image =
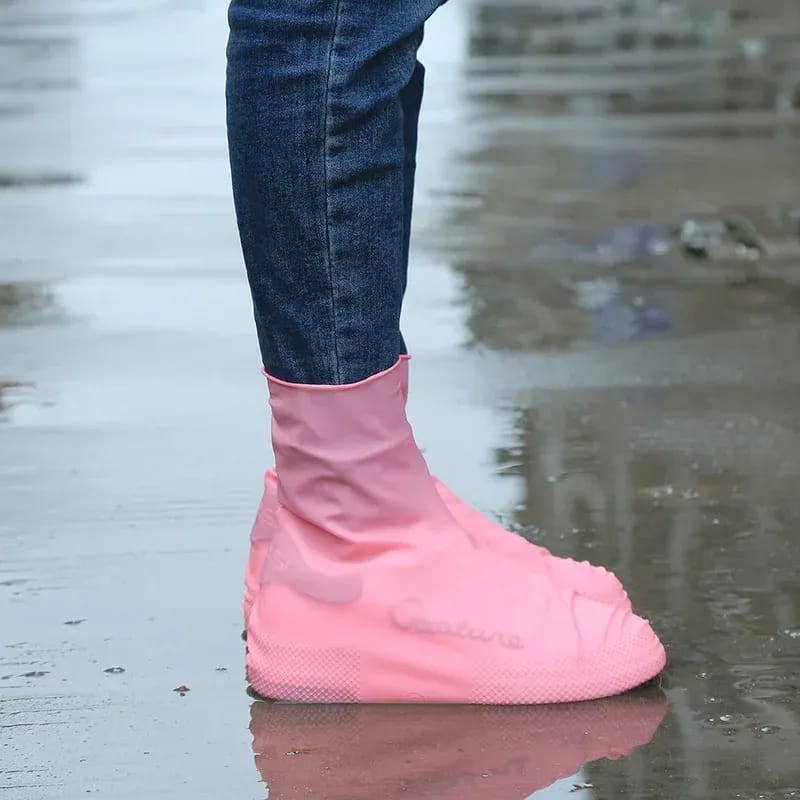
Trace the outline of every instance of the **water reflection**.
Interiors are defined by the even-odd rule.
[[[575,775],[586,762],[623,757],[651,741],[666,712],[666,699],[655,689],[595,703],[537,707],[353,706],[299,706],[256,702],[251,708],[251,730],[257,768],[268,787],[270,800],[298,800],[304,798],[339,800],[407,798],[411,800],[520,800],[560,779]]]

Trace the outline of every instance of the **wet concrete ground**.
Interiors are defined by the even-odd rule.
[[[266,406],[229,195],[222,112],[225,25],[223,4],[158,0],[8,0],[0,4],[0,796],[4,798],[265,798],[306,798],[743,798],[800,798],[800,499],[800,7],[793,0],[451,1],[431,24],[426,45],[429,80],[423,127],[414,259],[405,328],[415,358],[411,413],[433,470],[475,505],[556,552],[594,559],[616,570],[666,642],[671,662],[662,687],[606,703],[556,709],[305,709],[252,704],[244,691],[239,595],[248,532],[268,454]]]

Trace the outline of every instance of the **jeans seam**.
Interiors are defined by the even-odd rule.
[[[326,262],[329,280],[331,311],[332,316],[335,369],[335,375],[334,380],[337,385],[341,382],[341,373],[338,334],[338,322],[333,270],[333,261],[331,227],[331,200],[329,166],[329,126],[331,115],[330,107],[333,78],[333,63],[340,25],[342,0],[336,0],[333,18],[333,24],[328,55],[324,119],[323,146],[323,167],[325,187],[326,209],[325,225],[326,239]]]

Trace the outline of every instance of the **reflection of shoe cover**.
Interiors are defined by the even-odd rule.
[[[520,536],[507,531],[458,498],[441,482],[434,478],[436,489],[453,517],[477,542],[497,552],[519,560],[531,571],[549,570],[556,581],[566,589],[572,589],[589,598],[604,602],[617,603],[630,607],[630,601],[617,577],[604,568],[566,558],[555,557],[545,548],[528,542]],[[266,474],[262,501],[251,534],[251,543],[245,582],[244,615],[246,620],[258,589],[274,525],[274,513],[277,506],[277,476],[275,470],[269,470]],[[405,396],[408,390],[408,357],[402,357],[397,367]]]
[[[256,766],[269,790],[270,800],[368,800],[400,798],[411,800],[520,800],[558,780],[575,775],[585,763],[602,758],[618,758],[651,741],[667,710],[663,696],[650,698],[627,696],[588,703],[554,706],[487,707],[453,706],[304,706],[256,702],[251,709],[251,730]]]
[[[624,607],[595,602],[559,586],[547,571],[532,573],[517,562],[476,544],[453,519],[438,494],[406,420],[400,364],[363,382],[347,386],[301,386],[269,379],[278,476],[278,506],[270,555],[248,623],[248,677],[261,697],[307,702],[549,703],[591,699],[623,692],[653,678],[665,665],[665,651],[647,623]]]

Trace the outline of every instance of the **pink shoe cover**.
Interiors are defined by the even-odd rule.
[[[260,589],[248,621],[248,677],[259,696],[301,702],[394,702],[528,704],[587,700],[621,693],[659,674],[666,660],[663,648],[647,622],[620,606],[595,602],[558,585],[547,570],[531,573],[526,567],[475,543],[451,516],[437,492],[406,419],[401,363],[361,383],[345,386],[302,386],[269,379],[278,481],[274,534]]]
[[[412,800],[521,800],[559,780],[576,774],[587,761],[625,756],[652,740],[668,708],[662,695],[651,698],[628,696],[589,703],[554,706],[489,707],[448,706],[303,706],[258,702],[251,707],[251,731],[257,769],[268,786],[271,800],[368,800],[407,797]]]
[[[558,584],[596,601],[617,604],[630,609],[631,603],[622,585],[613,573],[601,567],[567,558],[555,557],[545,548],[529,542],[522,537],[504,529],[461,500],[440,481],[433,476],[435,488],[450,513],[476,542],[508,557],[518,560],[531,572],[548,570]],[[250,535],[250,548],[245,577],[244,618],[246,622],[258,591],[274,530],[274,521],[277,508],[277,473],[273,468],[265,473],[263,497]]]
[[[549,571],[560,585],[600,602],[617,603],[630,609],[630,601],[622,585],[615,575],[604,568],[568,558],[555,557],[546,548],[533,544],[501,527],[461,500],[440,481],[434,477],[434,483],[439,495],[456,521],[480,544],[521,562],[531,571]],[[251,533],[251,544],[245,579],[244,617],[246,621],[258,590],[268,550],[268,542],[272,538],[275,512],[277,505],[277,475],[275,470],[269,470],[265,473],[263,498]],[[402,356],[397,367],[402,385],[404,397],[408,395],[408,372],[410,357]]]

